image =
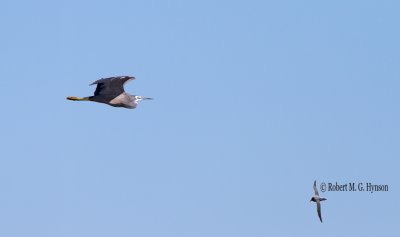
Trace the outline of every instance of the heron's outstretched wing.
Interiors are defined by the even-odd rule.
[[[316,202],[317,206],[317,211],[319,218],[322,224],[323,220],[322,222],[321,209],[321,204],[319,200]]]
[[[316,181],[315,179],[313,187],[314,189],[315,195],[318,196],[319,196],[318,190],[316,185]]]
[[[134,77],[128,76],[117,76],[119,77],[114,77],[104,78],[96,81],[89,85],[92,85],[97,84],[96,91],[95,89],[94,95],[97,96],[115,97],[123,93],[124,91],[124,84],[129,81],[135,79]]]

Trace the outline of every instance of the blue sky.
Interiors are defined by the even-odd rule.
[[[5,0],[0,3],[1,49],[2,94],[0,180],[0,236],[16,237],[73,236],[162,236],[167,237],[238,236],[351,236],[392,235],[397,232],[399,205],[394,202],[400,198],[398,166],[400,133],[399,90],[400,35],[398,29],[400,3],[396,1],[176,1],[17,1]],[[126,85],[126,90],[131,93],[154,97],[155,101],[143,101],[136,110],[116,108],[96,103],[67,101],[66,96],[90,96],[95,88],[87,85],[100,78],[116,75],[132,75],[138,79]],[[315,179],[319,182],[366,182],[389,185],[389,192],[326,192],[320,194],[328,199],[322,206],[323,224],[319,223],[314,203],[308,202],[313,194],[312,185]]]

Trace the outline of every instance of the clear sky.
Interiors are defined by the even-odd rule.
[[[216,1],[212,0],[192,1],[130,1],[126,0],[96,1],[67,0],[61,1],[32,1],[4,0],[0,3],[1,132],[0,181],[0,237],[106,237],[110,236],[175,237],[340,236],[391,236],[398,231],[400,206],[399,175],[400,114],[399,110],[400,64],[399,1]],[[155,101],[143,101],[136,110],[116,108],[96,103],[67,101],[66,96],[90,96],[96,88],[87,86],[98,78],[130,74],[138,79],[126,85],[127,92],[154,97]],[[318,221],[315,204],[310,202],[313,181],[329,183],[367,182],[389,185],[389,192],[319,192],[328,199],[322,206],[323,224]]]

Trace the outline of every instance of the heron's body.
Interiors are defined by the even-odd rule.
[[[315,202],[317,206],[317,210],[318,216],[322,224],[321,206],[321,203],[319,202],[327,200],[326,198],[323,198],[319,196],[318,190],[316,185],[316,181],[314,181],[314,187],[313,185],[314,190],[314,194],[316,194],[311,198],[310,202],[311,201]]]
[[[72,97],[74,96],[67,97],[67,99],[77,101],[91,101],[108,104],[108,105],[116,107],[122,107],[132,109],[136,108],[140,100],[147,100],[152,98],[134,95],[129,94],[124,91],[124,87],[125,83],[136,78],[129,76],[117,76],[119,77],[114,77],[104,78],[96,81],[89,85],[97,84],[97,86],[93,96],[85,97],[82,98],[78,97]]]

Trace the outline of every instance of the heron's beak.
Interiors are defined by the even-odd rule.
[[[142,97],[143,100],[153,100],[153,98],[149,97]]]

